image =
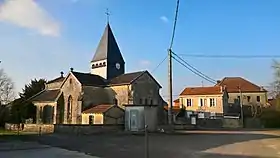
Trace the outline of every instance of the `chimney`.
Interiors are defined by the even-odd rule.
[[[63,76],[64,78],[63,74],[64,76],[64,72],[62,70],[60,73],[62,78]]]
[[[71,67],[70,70],[72,73],[74,69]]]

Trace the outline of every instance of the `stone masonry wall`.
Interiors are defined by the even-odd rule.
[[[53,133],[54,131],[54,125],[50,125],[36,124],[20,124],[19,126],[19,130],[23,132],[33,132],[40,133],[38,132],[45,133]],[[5,129],[8,130],[13,131],[17,131],[18,129],[18,124],[12,124],[6,123],[5,125]]]
[[[124,129],[124,125],[73,125],[67,124],[69,125],[55,125],[54,128],[54,132],[57,133],[69,134],[73,134],[80,135],[78,134],[85,135],[94,134],[116,132],[125,130]]]

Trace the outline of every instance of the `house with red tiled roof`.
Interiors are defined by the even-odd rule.
[[[228,106],[227,105],[228,97],[227,93],[226,88],[225,88],[221,86],[214,86],[212,87],[186,87],[181,93],[179,97],[179,104],[185,107],[187,113],[199,113],[200,118],[201,117],[212,117],[223,116],[224,111],[224,107]]]
[[[229,103],[238,104],[242,101],[243,106],[244,105],[255,104],[259,104],[264,106],[268,103],[267,90],[266,90],[262,87],[255,84],[241,77],[225,77],[214,86],[221,87],[219,86],[223,86],[226,87],[229,97]]]

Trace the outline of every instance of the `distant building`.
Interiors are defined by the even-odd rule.
[[[220,86],[215,86],[211,87],[186,87],[181,93],[179,97],[179,105],[181,105],[185,108],[188,113],[200,113],[200,116],[205,117],[212,117],[223,116],[224,111],[224,107],[228,106],[228,96],[227,91],[224,87]]]
[[[267,105],[268,101],[267,90],[266,90],[262,87],[255,84],[241,77],[225,77],[225,78],[218,82],[215,86],[221,86],[226,87],[229,97],[229,103],[239,105],[240,103],[241,100],[243,104],[243,105],[254,104],[259,104],[264,106]],[[242,97],[241,95],[242,93]]]

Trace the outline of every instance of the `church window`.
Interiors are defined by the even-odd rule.
[[[102,66],[102,63],[99,63],[99,66]]]
[[[96,67],[95,66],[95,64],[92,64],[92,68]]]
[[[144,104],[142,102],[142,98],[140,98],[139,103],[142,104]]]
[[[150,100],[150,105],[153,105],[153,99]]]
[[[70,78],[69,83],[72,84],[72,79],[71,80]]]
[[[68,98],[67,109],[67,118],[69,122],[71,119],[71,114],[72,116],[71,112],[72,108],[72,104],[73,100],[72,101],[72,97],[71,94]]]
[[[145,105],[149,104],[148,103],[148,99],[146,97],[145,101]]]
[[[104,67],[106,64],[104,61],[103,63]]]
[[[118,105],[118,101],[115,97],[114,101],[114,105]]]

